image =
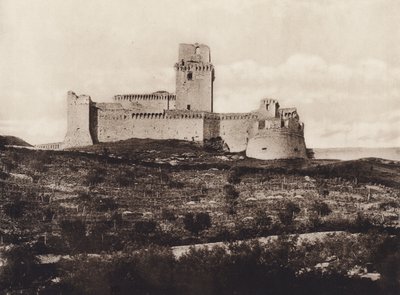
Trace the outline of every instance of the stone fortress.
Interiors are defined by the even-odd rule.
[[[174,139],[193,141],[202,143],[206,141],[218,138],[222,139],[225,147],[231,152],[245,152],[248,157],[261,159],[306,158],[307,154],[304,136],[304,124],[299,121],[299,117],[295,108],[280,108],[279,103],[273,99],[262,99],[258,110],[246,113],[213,113],[213,83],[215,79],[215,70],[211,60],[209,47],[204,44],[195,44],[179,44],[179,61],[175,64],[176,78],[176,94],[160,91],[148,94],[133,94],[115,95],[111,103],[95,103],[86,95],[77,95],[73,92],[68,92],[67,100],[68,106],[68,126],[64,142],[59,145],[53,144],[38,146],[40,148],[66,148],[90,145],[101,142],[112,142],[131,138]]]

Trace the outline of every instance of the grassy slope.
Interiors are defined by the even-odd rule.
[[[174,141],[163,142],[131,140],[130,141],[84,148],[85,153],[74,151],[38,151],[7,148],[1,154],[0,161],[14,161],[11,172],[32,177],[33,181],[24,181],[11,177],[3,182],[3,204],[17,195],[34,200],[41,210],[49,209],[55,213],[55,219],[52,224],[42,224],[46,227],[50,226],[57,231],[57,223],[64,219],[85,219],[89,225],[104,220],[108,220],[113,213],[133,212],[121,230],[130,231],[136,220],[149,219],[145,216],[149,211],[151,217],[175,236],[187,237],[188,233],[183,230],[182,217],[186,212],[210,212],[214,227],[202,237],[205,242],[210,236],[214,238],[219,230],[233,228],[233,232],[240,227],[254,228],[251,219],[249,224],[243,221],[247,217],[254,217],[258,211],[265,210],[276,223],[278,214],[286,202],[293,201],[302,208],[309,208],[300,213],[297,219],[298,226],[306,226],[313,202],[321,200],[316,184],[310,183],[305,176],[312,176],[318,183],[326,182],[330,195],[324,199],[335,212],[326,218],[337,218],[334,216],[355,216],[360,207],[372,208],[364,213],[382,221],[380,204],[393,201],[399,203],[400,171],[400,163],[374,159],[367,159],[345,162],[312,160],[261,161],[249,159],[242,159],[237,155],[224,154],[217,152],[208,152],[193,143]],[[236,214],[228,215],[223,186],[229,183],[229,176],[236,173],[242,182],[234,185],[239,194]],[[40,233],[41,229],[30,219],[41,220],[43,212],[32,210],[26,217],[25,224],[22,228],[27,231],[34,230]],[[110,212],[99,210],[99,204],[108,198],[116,203],[118,207]],[[368,190],[365,185],[375,183],[387,186],[374,190],[371,200],[367,201]],[[90,189],[87,181],[92,170],[102,179]],[[167,209],[177,216],[177,221],[166,221],[162,212]],[[0,219],[5,229],[14,223],[0,211]],[[113,156],[91,154],[103,150],[105,146]],[[122,185],[119,179],[121,175],[128,178],[128,182]],[[78,197],[89,191],[89,200]],[[45,201],[42,196],[53,198],[51,203]],[[348,186],[355,189],[349,191]]]
[[[350,181],[354,180],[363,183],[375,183],[400,188],[400,166],[399,162],[375,158],[367,158],[356,160],[345,161],[331,160],[324,160],[320,159],[316,160],[281,160],[265,161],[247,158],[233,154],[225,153],[218,151],[212,151],[203,149],[199,144],[192,142],[173,140],[131,139],[114,143],[106,143],[75,149],[80,151],[91,152],[98,154],[104,153],[105,149],[110,154],[123,157],[127,159],[168,164],[172,161],[176,161],[177,168],[187,169],[188,165],[195,169],[202,168],[195,164],[205,165],[203,167],[207,169],[213,166],[224,169],[239,168],[255,172],[260,171],[274,169],[284,173],[299,173],[303,175],[321,176],[327,178],[341,177]]]
[[[33,245],[45,235],[47,239],[46,253],[73,255],[77,253],[107,253],[108,258],[120,250],[130,252],[138,245],[147,248],[150,242],[169,246],[195,243],[212,242],[233,239],[244,239],[282,233],[274,229],[275,224],[280,226],[278,215],[290,200],[301,208],[292,225],[285,227],[283,233],[315,232],[314,221],[329,225],[317,230],[349,230],[347,221],[354,222],[360,212],[369,220],[376,221],[383,230],[397,222],[400,204],[399,179],[400,163],[376,159],[366,159],[346,162],[318,160],[307,161],[301,160],[263,161],[242,158],[238,155],[206,151],[192,143],[173,141],[131,140],[125,142],[99,145],[78,149],[84,151],[43,151],[9,148],[0,149],[0,161],[6,168],[0,178],[0,234],[5,245],[20,243]],[[212,227],[195,237],[183,228],[183,216],[188,212],[208,212],[212,220]],[[236,215],[227,214],[223,188],[232,174],[236,174],[241,181],[233,185],[239,194]],[[59,225],[66,220],[76,220],[84,223],[85,229],[80,236],[72,238],[73,233],[63,235]],[[22,217],[11,218],[5,214],[6,205],[13,204],[16,199],[26,203]],[[316,219],[312,214],[313,204],[321,201],[326,202],[333,213]],[[157,230],[149,234],[138,235],[136,226],[140,221],[156,221]],[[266,225],[267,231],[263,231],[263,225],[257,222],[257,213],[262,211],[272,218],[272,226]],[[330,241],[321,243],[321,250],[311,249],[322,253],[337,243],[332,236]],[[88,181],[90,175],[99,176],[101,180],[89,188]],[[329,196],[321,197],[318,192],[321,182],[329,192]],[[86,274],[89,264],[78,257]],[[118,180],[121,175],[128,178],[128,183],[123,184]],[[163,214],[167,209],[174,219],[168,219]],[[103,208],[108,202],[116,208]],[[387,185],[371,186],[374,182]],[[20,178],[25,175],[33,179]],[[116,217],[122,215],[122,222]],[[341,258],[340,263],[347,265]],[[108,149],[104,156],[104,148]],[[340,240],[339,247],[344,243]],[[374,188],[367,188],[367,184]]]

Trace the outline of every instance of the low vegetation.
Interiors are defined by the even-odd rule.
[[[130,294],[127,290],[136,290],[135,294],[194,294],[203,285],[206,294],[258,294],[266,288],[274,294],[286,294],[300,288],[308,294],[375,294],[390,294],[396,287],[398,268],[392,264],[399,260],[397,248],[400,199],[400,165],[396,162],[379,159],[365,159],[347,162],[315,160],[258,161],[210,148],[205,150],[193,143],[172,141],[166,145],[156,141],[129,140],[125,142],[98,145],[80,150],[62,151],[40,151],[3,147],[0,152],[0,263],[1,289],[44,294],[60,294],[61,290],[70,290],[65,294]],[[171,247],[214,242],[228,243],[205,250],[193,250],[180,258],[171,253]],[[302,245],[294,236],[325,231],[337,232],[321,241],[311,240]],[[371,268],[382,277],[376,282],[358,275],[348,275],[350,270]],[[238,242],[275,236],[281,237],[276,243]],[[62,258],[53,263],[44,262],[54,256]],[[89,278],[85,273],[97,274]]]

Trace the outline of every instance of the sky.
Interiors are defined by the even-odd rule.
[[[66,131],[66,94],[70,89],[78,94],[89,94],[94,101],[111,102],[113,94],[148,93],[159,90],[175,91],[175,75],[173,66],[177,59],[179,43],[202,43],[210,46],[212,62],[215,67],[214,99],[216,112],[242,112],[257,109],[260,99],[268,97],[279,100],[281,107],[297,107],[301,119],[305,124],[306,144],[310,147],[400,147],[400,1],[394,0],[167,0],[160,1],[148,0],[67,0],[0,0],[0,134],[18,136],[33,144],[62,141]]]

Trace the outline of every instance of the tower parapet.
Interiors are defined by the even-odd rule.
[[[213,112],[213,92],[214,68],[211,63],[210,50],[208,46],[196,43],[197,44],[180,44],[179,47],[178,61],[175,65],[176,75],[176,109],[181,110],[188,110]]]
[[[268,118],[275,118],[279,117],[279,104],[277,100],[269,98],[265,98],[260,101],[260,105],[258,111],[259,112],[261,116]]]

